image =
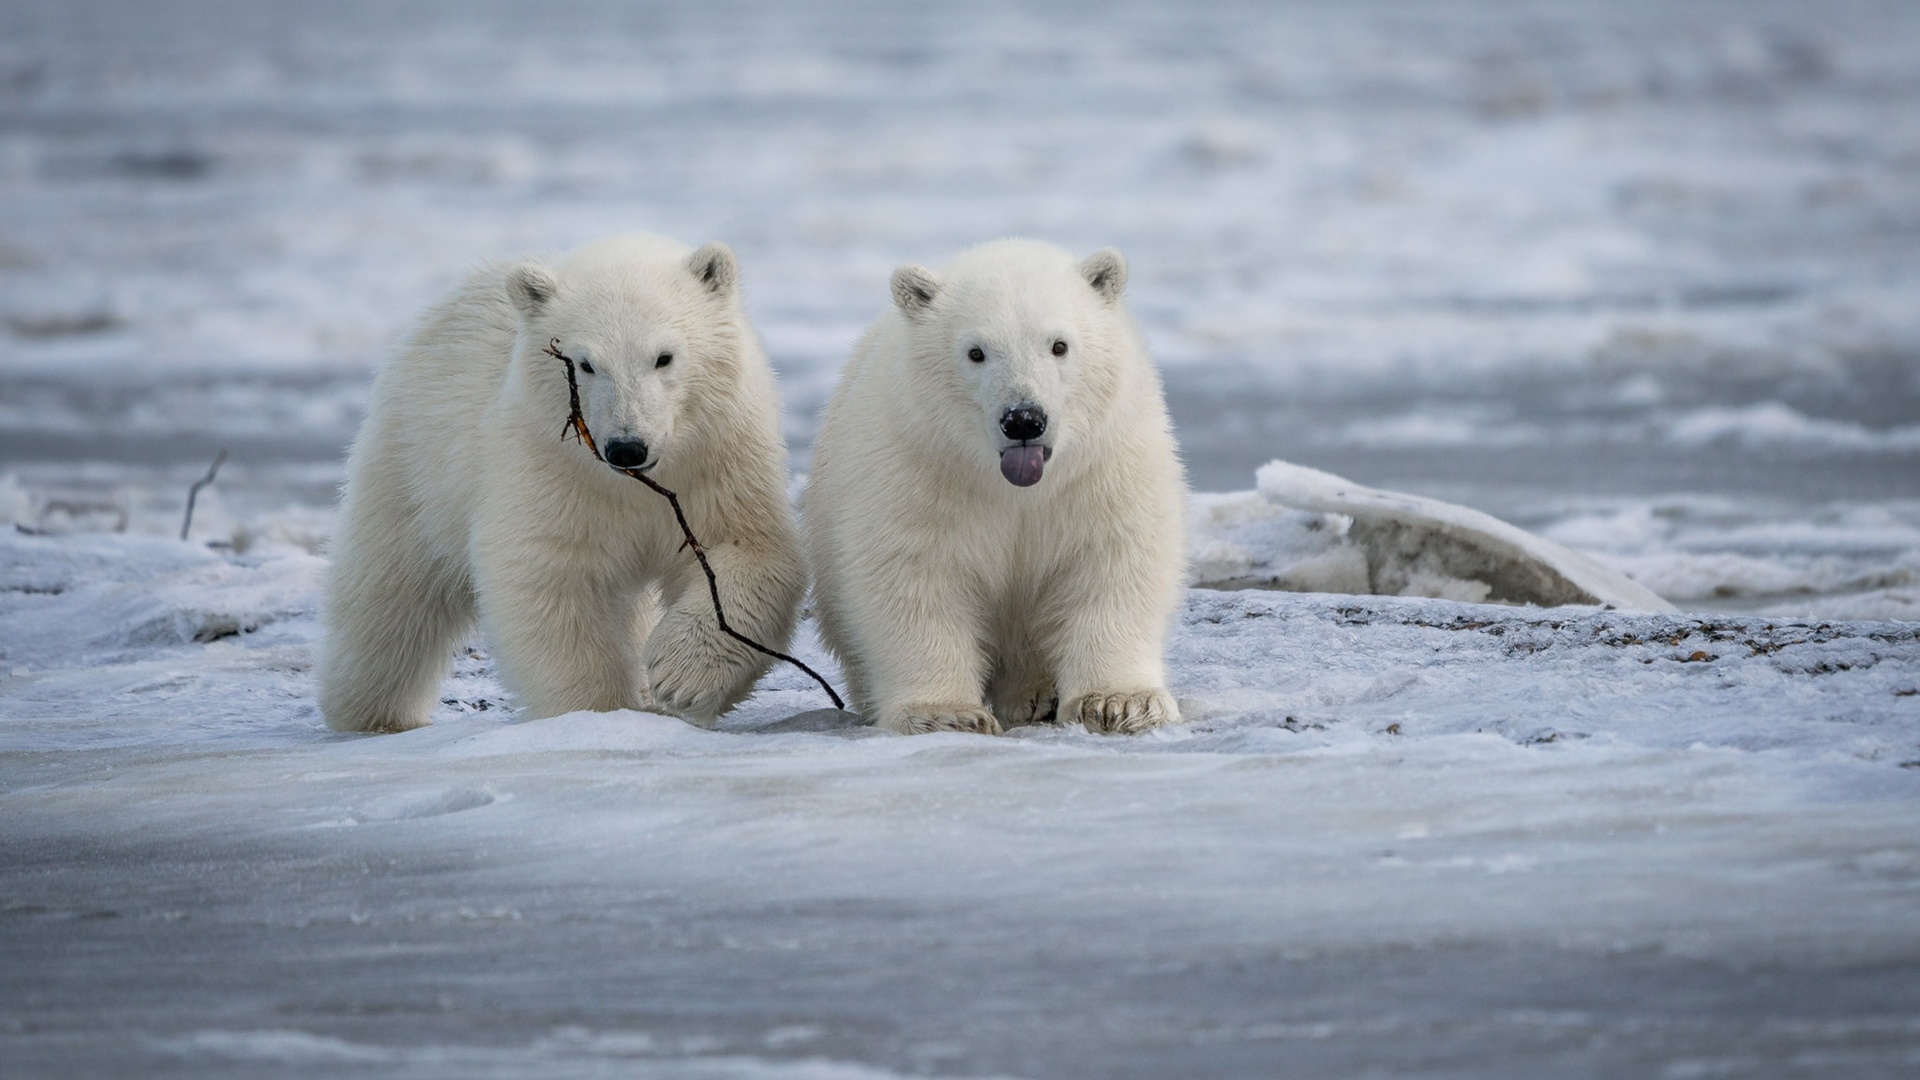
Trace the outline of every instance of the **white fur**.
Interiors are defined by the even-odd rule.
[[[733,254],[717,243],[694,251],[672,240],[636,235],[601,241],[551,267],[535,262],[482,269],[436,306],[376,380],[371,411],[351,451],[338,535],[334,538],[320,700],[328,724],[337,730],[396,731],[425,725],[454,647],[478,616],[492,642],[504,678],[530,716],[623,708],[661,708],[705,724],[746,695],[770,661],[720,633],[698,568],[662,496],[594,459],[586,447],[562,438],[570,402],[562,363],[541,351],[553,339],[584,368],[578,376],[584,414],[602,450],[617,437],[645,441],[651,477],[677,493],[716,570],[730,626],[778,650],[789,638],[806,576],[785,492],[786,464],[772,374],[742,308]]]
[[[1005,240],[962,253],[943,274],[908,265],[894,274],[895,306],[866,333],[844,373],[817,439],[803,513],[823,637],[844,664],[855,706],[883,727],[903,733],[952,729],[988,732],[1057,714],[1095,731],[1138,731],[1179,720],[1164,677],[1164,640],[1179,598],[1184,566],[1184,478],[1155,370],[1121,299],[1127,270],[1117,251],[1103,251],[1080,263],[1048,244]],[[1001,412],[1023,402],[1045,408],[1052,455],[1038,484],[1016,488],[1000,472]],[[967,354],[978,345],[987,359],[975,364]],[[1064,358],[1051,354],[1054,341],[1067,343]]]

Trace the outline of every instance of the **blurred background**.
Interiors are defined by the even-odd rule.
[[[187,485],[223,446],[233,453],[196,518],[195,536],[321,544],[373,368],[435,296],[482,259],[563,249],[633,228],[732,244],[742,259],[749,306],[780,374],[796,468],[804,471],[816,416],[856,335],[887,304],[886,275],[904,260],[938,265],[973,242],[1022,234],[1085,252],[1112,243],[1132,260],[1131,304],[1163,368],[1195,488],[1239,490],[1273,457],[1485,509],[1613,563],[1682,606],[1832,617],[1920,617],[1920,5],[1892,0],[1675,2],[911,3],[141,2],[0,2],[0,520],[34,531],[177,530]]]

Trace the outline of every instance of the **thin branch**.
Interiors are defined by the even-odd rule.
[[[190,488],[179,539],[184,542],[188,537],[198,495],[201,489],[214,482],[217,472],[228,456],[228,451],[223,448],[217,454],[205,476],[194,482]]]
[[[634,469],[613,467],[618,471],[642,483],[667,500],[684,537],[683,548],[691,549],[706,579],[711,601],[719,628],[731,638],[762,654],[791,664],[809,676],[823,688],[837,709],[845,709],[844,701],[824,677],[797,658],[770,648],[733,629],[726,619],[716,577],[704,548],[691,529],[676,493]],[[567,376],[570,412],[562,432],[563,439],[570,435],[588,449],[598,461],[605,462],[585,421],[580,402],[574,361],[560,351],[558,339],[553,339],[542,351],[563,362]]]

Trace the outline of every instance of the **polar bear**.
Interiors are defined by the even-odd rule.
[[[942,273],[905,265],[892,275],[893,308],[865,334],[843,374],[817,439],[802,511],[822,637],[842,662],[856,707],[881,727],[904,733],[957,730],[988,733],[1055,715],[1097,732],[1139,732],[1180,719],[1164,680],[1164,641],[1183,588],[1185,483],[1158,376],[1122,301],[1128,266],[1111,248],[1079,261],[1051,245],[1009,239],[967,250]]]
[[[773,376],[742,306],[735,255],[722,243],[694,249],[664,238],[633,234],[589,245],[552,267],[537,260],[479,270],[437,305],[376,379],[370,413],[351,451],[330,575],[319,701],[327,724],[338,731],[400,731],[425,724],[454,647],[477,617],[492,642],[502,676],[529,715],[654,707],[706,725],[746,695],[770,662],[719,631],[702,574],[663,497],[609,466],[635,467],[677,493],[714,569],[730,626],[777,650],[789,638],[805,583],[805,566],[786,491],[787,469]],[[575,361],[581,409],[607,463],[577,441],[562,441],[571,403],[564,366],[549,347]]]

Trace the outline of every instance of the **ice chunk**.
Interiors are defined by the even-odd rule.
[[[1627,611],[1673,611],[1673,606],[1647,588],[1591,558],[1472,509],[1419,496],[1372,489],[1321,471],[1277,460],[1258,470],[1257,491],[1265,501],[1282,507],[1348,518],[1345,542],[1364,559],[1366,589],[1366,593],[1541,605],[1596,605]],[[1325,562],[1332,553],[1320,553],[1314,558]]]

